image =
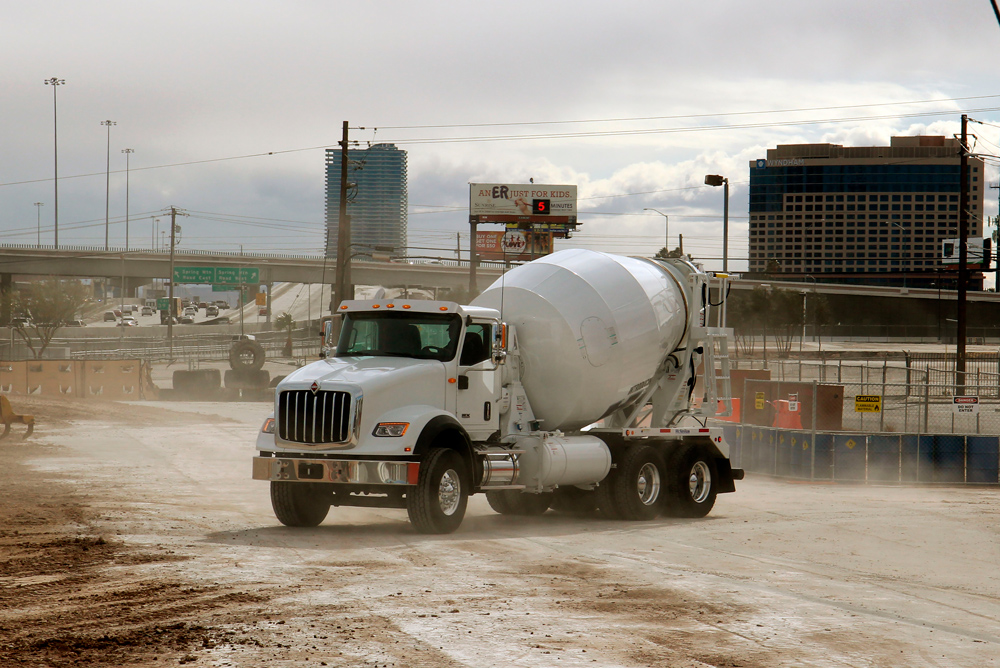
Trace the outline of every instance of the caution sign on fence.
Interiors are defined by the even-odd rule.
[[[765,392],[755,392],[755,410],[763,410],[765,406]]]
[[[960,415],[979,414],[979,396],[953,396],[953,412]]]
[[[881,412],[882,398],[880,395],[855,395],[855,412],[868,412],[877,413]]]

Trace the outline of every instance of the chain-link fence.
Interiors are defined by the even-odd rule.
[[[140,359],[146,361],[160,361],[167,360],[193,362],[228,360],[229,350],[241,335],[229,333],[203,333],[175,335],[170,343],[163,334],[145,335],[139,332],[130,331],[117,336],[97,337],[55,337],[46,349],[46,357],[68,359]],[[289,333],[285,331],[254,332],[253,336],[264,349],[268,358],[317,359],[321,342],[316,328],[303,327],[291,331],[291,348],[288,347]],[[0,342],[0,358],[11,361],[34,359],[31,351],[22,341],[12,338],[6,342]]]
[[[965,386],[957,384],[954,372],[918,370],[899,365],[825,364],[827,377],[839,376],[840,380],[770,380],[762,376],[776,372],[788,376],[824,376],[823,364],[802,363],[782,369],[746,369],[734,374],[734,416],[724,425],[734,465],[752,471],[788,477],[877,482],[952,482],[997,484],[1000,480],[1000,399],[996,391],[1000,377],[984,371],[966,374]],[[907,378],[920,378],[914,382],[898,382]],[[944,377],[945,383],[933,382]]]
[[[922,382],[909,383],[876,381],[872,382],[803,382],[745,378],[738,397],[740,421],[744,424],[825,431],[848,431],[861,433],[966,434],[1000,434],[1000,398],[996,393],[998,378],[981,376],[961,387],[951,383],[943,385],[932,383],[926,374]]]

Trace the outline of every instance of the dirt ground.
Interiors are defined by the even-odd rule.
[[[408,526],[404,510],[334,509],[318,529],[285,529],[272,517],[266,484],[249,479],[253,442],[267,404],[110,403],[13,396],[15,411],[35,414],[39,427],[25,442],[18,431],[0,445],[6,466],[0,467],[0,666],[363,666],[367,667],[592,666],[762,667],[779,666],[1000,666],[1000,533],[1000,492],[996,488],[882,487],[795,484],[750,476],[704,520],[661,519],[646,523],[620,523],[550,512],[541,517],[515,520],[494,514],[479,495],[471,500],[465,524],[452,536],[422,536]]]

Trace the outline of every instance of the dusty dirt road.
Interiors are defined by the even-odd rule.
[[[484,666],[991,666],[1000,664],[1000,534],[1000,491],[990,488],[900,488],[793,484],[751,477],[734,494],[723,495],[709,519],[619,523],[555,513],[517,521],[494,514],[481,497],[474,497],[461,530],[450,536],[422,536],[410,529],[403,511],[334,508],[325,523],[316,529],[284,529],[272,516],[266,484],[249,479],[254,434],[268,409],[264,404],[120,404],[17,397],[15,408],[38,416],[39,426],[31,440],[0,443],[0,667],[15,666]]]

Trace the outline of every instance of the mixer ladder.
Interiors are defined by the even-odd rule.
[[[705,394],[702,406],[702,413],[711,416],[718,416],[727,417],[733,415],[732,391],[731,387],[730,370],[729,342],[731,330],[727,328],[715,327],[708,328],[704,348],[704,382]]]

